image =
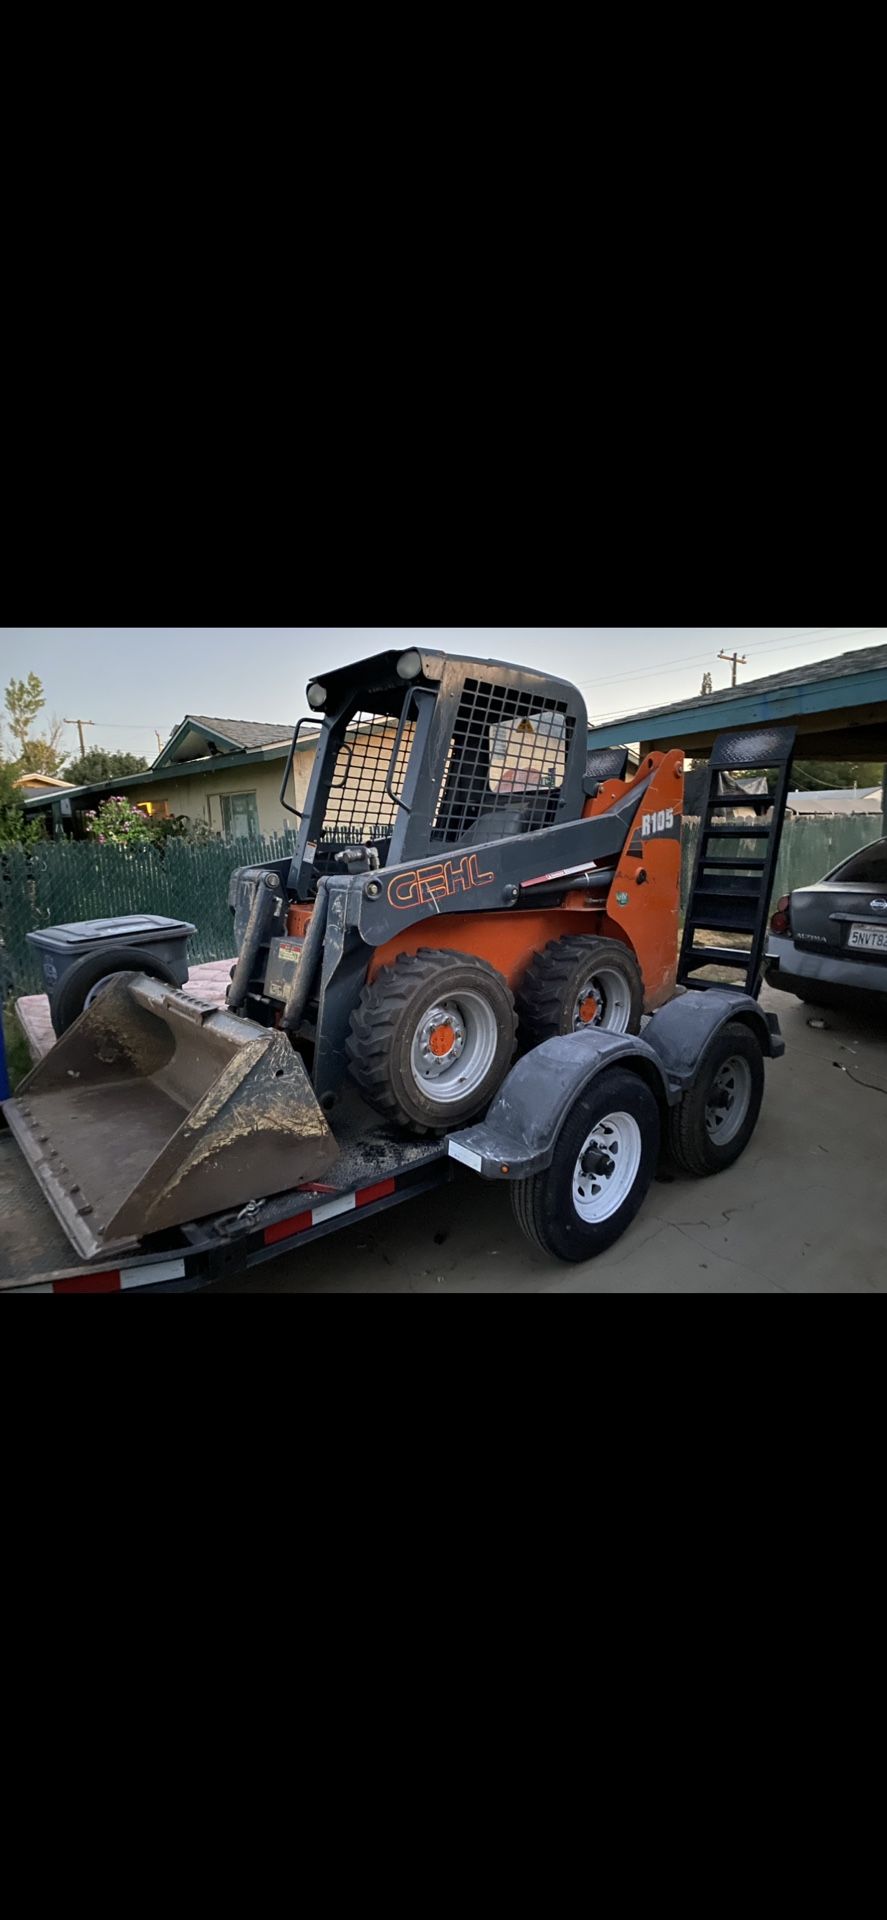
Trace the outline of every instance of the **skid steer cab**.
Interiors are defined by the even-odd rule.
[[[230,1012],[284,1031],[304,1060],[321,1110],[333,1110],[347,1074],[378,1112],[416,1132],[443,1132],[479,1114],[490,1102],[518,1049],[589,1027],[630,1034],[673,993],[678,929],[683,778],[680,752],[651,753],[628,779],[624,749],[588,757],[586,704],[573,685],[526,668],[413,649],[387,652],[316,678],[306,689],[310,712],[296,730],[280,797],[300,823],[293,860],[235,872],[230,889],[237,954],[228,1000]],[[303,807],[293,801],[294,754],[314,734],[313,769]]]

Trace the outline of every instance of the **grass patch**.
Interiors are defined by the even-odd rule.
[[[3,1010],[3,1021],[7,1066],[11,1089],[14,1091],[18,1083],[30,1070],[33,1064],[24,1034],[11,1006]]]

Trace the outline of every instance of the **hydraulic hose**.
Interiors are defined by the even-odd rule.
[[[324,875],[319,882],[315,902],[302,948],[299,965],[287,999],[281,1023],[283,1030],[292,1032],[302,1019],[313,990],[320,967],[328,909],[327,879]]]

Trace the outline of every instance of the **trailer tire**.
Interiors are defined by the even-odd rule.
[[[483,959],[453,951],[421,949],[416,954],[401,954],[364,988],[352,1016],[347,1051],[352,1076],[366,1099],[381,1113],[420,1134],[442,1133],[477,1116],[491,1101],[512,1062],[516,1041],[516,1017],[513,997],[502,975]]]
[[[522,1038],[531,1045],[593,1025],[609,1031],[639,1033],[643,1006],[643,979],[633,952],[621,941],[579,935],[553,940],[531,960],[516,998]]]
[[[671,1158],[679,1169],[698,1178],[719,1172],[734,1163],[745,1149],[757,1123],[764,1087],[764,1065],[760,1043],[744,1024],[732,1021],[716,1033],[701,1058],[694,1080],[677,1106],[669,1110],[667,1125],[667,1146]]]
[[[660,1141],[659,1107],[651,1089],[637,1073],[624,1068],[612,1068],[599,1074],[573,1105],[561,1129],[550,1168],[511,1185],[514,1218],[526,1237],[547,1255],[572,1264],[601,1254],[620,1237],[638,1212],[656,1172]],[[591,1154],[599,1156],[597,1171],[587,1164]]]
[[[86,954],[69,968],[53,990],[50,1003],[51,1020],[56,1036],[61,1037],[84,1010],[88,998],[104,979],[122,971],[137,971],[158,979],[171,986],[178,986],[177,977],[166,963],[137,948],[110,945],[102,951]]]

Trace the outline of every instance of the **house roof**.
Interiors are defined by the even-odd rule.
[[[276,747],[288,747],[293,735],[294,725],[286,723],[262,723],[211,716],[186,714],[154,761],[153,768],[159,770],[172,765],[211,758],[221,754],[234,754]]]
[[[260,723],[235,719],[227,719],[196,715],[187,715],[186,719],[194,726],[228,739],[236,746],[248,749],[278,744],[292,740],[295,723]]]
[[[821,789],[788,793],[786,805],[789,811],[825,815],[880,814],[882,810],[882,787],[847,789]]]
[[[61,791],[73,789],[74,783],[53,776],[49,776],[42,773],[25,773],[18,777],[12,784],[15,789],[42,791],[44,789],[49,789]]]

